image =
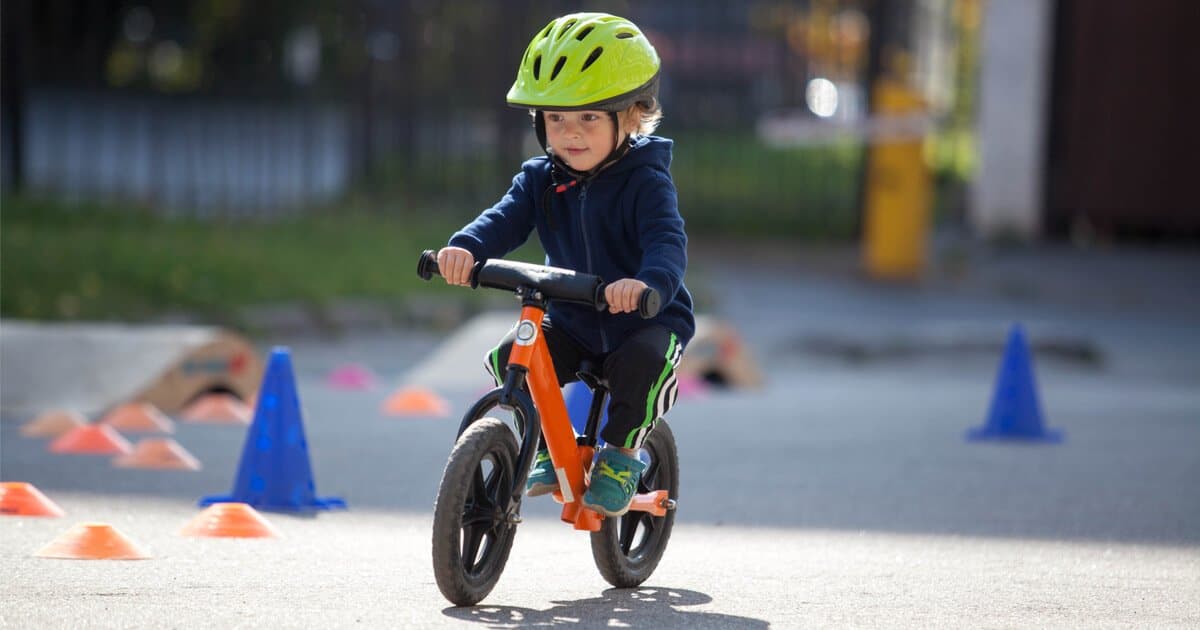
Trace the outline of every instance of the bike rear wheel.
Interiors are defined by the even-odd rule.
[[[484,418],[473,423],[458,439],[449,457],[440,485],[434,511],[432,550],[434,574],[440,591],[451,602],[459,606],[475,605],[490,593],[505,567],[515,535],[519,503],[512,498],[518,452],[516,439],[507,425],[495,418]]]
[[[605,580],[617,588],[634,588],[649,578],[659,563],[667,545],[673,526],[675,510],[669,508],[664,516],[656,517],[647,512],[630,511],[621,517],[605,518],[600,530],[591,534],[591,548],[596,565]],[[649,456],[649,463],[640,480],[637,492],[644,493],[659,490],[667,490],[671,500],[678,499],[679,467],[674,437],[666,423],[661,421],[649,435],[642,448]]]

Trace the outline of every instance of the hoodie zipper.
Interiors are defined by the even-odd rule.
[[[586,197],[589,184],[584,183],[580,187],[579,193],[580,209],[580,224],[585,250],[587,272],[592,274],[592,261],[588,231],[586,228]],[[608,345],[603,323],[603,313],[597,312],[596,317],[601,340],[601,350],[604,354],[608,352]]]

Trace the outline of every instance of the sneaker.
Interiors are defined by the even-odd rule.
[[[526,485],[526,495],[531,496],[538,496],[548,494],[558,489],[559,485],[556,473],[547,450],[540,450],[536,453],[534,466],[529,474]]]
[[[629,509],[630,504],[637,491],[639,480],[647,465],[636,458],[628,456],[615,448],[606,448],[601,451],[591,472],[591,482],[582,500],[585,506],[609,517],[623,516]]]

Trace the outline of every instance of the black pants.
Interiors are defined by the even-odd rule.
[[[639,448],[655,425],[674,404],[678,391],[675,371],[682,353],[682,347],[674,333],[662,326],[650,325],[634,334],[607,355],[593,355],[567,334],[554,328],[550,318],[543,319],[542,329],[560,386],[579,379],[576,375],[583,360],[589,360],[602,371],[599,375],[608,381],[610,392],[607,423],[601,432],[601,437],[609,444],[626,448]],[[486,367],[499,384],[503,382],[509,355],[515,336],[515,328],[485,358]]]

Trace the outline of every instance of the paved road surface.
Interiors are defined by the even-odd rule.
[[[385,418],[378,407],[406,370],[437,347],[438,337],[419,333],[286,340],[293,346],[318,494],[344,497],[352,509],[308,518],[268,513],[285,537],[275,542],[183,539],[174,533],[197,512],[196,497],[230,490],[245,431],[234,427],[181,425],[175,438],[206,464],[197,474],[112,469],[104,458],[53,456],[17,433],[20,417],[0,422],[0,472],[5,480],[32,481],[69,511],[64,519],[0,518],[0,627],[714,627],[1198,627],[1200,616],[1200,337],[1191,306],[1042,301],[939,288],[889,289],[764,265],[746,278],[727,268],[706,271],[717,314],[742,322],[746,341],[770,372],[769,384],[760,392],[714,392],[682,402],[671,419],[680,446],[683,484],[676,532],[661,567],[642,590],[609,590],[592,565],[586,537],[554,521],[555,507],[546,499],[529,501],[508,568],[493,594],[479,608],[451,609],[436,591],[428,555],[433,494],[457,420]],[[1048,424],[1067,434],[1061,445],[967,444],[962,433],[983,421],[999,357],[976,344],[935,352],[912,351],[954,329],[1000,342],[1013,319],[1025,321],[1035,344],[1068,337],[1091,348],[1092,354],[1042,352],[1036,367]],[[30,554],[75,522],[107,521],[151,550],[155,558],[134,563],[39,560]],[[365,362],[385,377],[385,385],[371,392],[339,392],[324,387],[323,375],[343,361]],[[840,353],[810,341],[834,337],[850,341]],[[460,411],[471,397],[467,392],[450,400]],[[475,356],[463,368],[483,375]]]

